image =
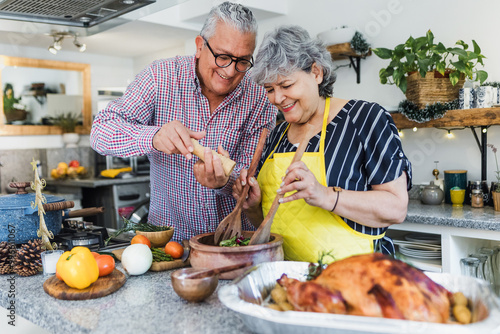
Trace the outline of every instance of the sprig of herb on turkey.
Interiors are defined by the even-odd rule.
[[[327,251],[322,251],[319,256],[318,262],[317,264],[313,263],[310,263],[308,267],[308,273],[305,280],[309,281],[314,279],[318,277],[326,267],[328,265],[326,264],[325,263],[325,258],[329,257],[334,260],[335,260],[334,256],[332,254],[333,251],[325,252]]]

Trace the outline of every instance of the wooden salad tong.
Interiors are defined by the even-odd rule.
[[[218,245],[222,240],[226,240],[238,235],[242,235],[241,213],[243,204],[246,199],[250,186],[248,182],[247,182],[243,189],[242,193],[239,198],[233,211],[220,222],[214,234],[214,244]],[[248,176],[253,176],[255,173],[262,154],[266,138],[268,133],[268,129],[264,128],[261,134],[248,171]]]
[[[273,219],[280,205],[279,200],[284,197],[284,194],[277,194],[272,204],[268,213],[259,227],[254,233],[251,238],[248,245],[252,245],[261,244],[269,242],[270,238],[270,232]],[[312,126],[309,126],[307,131],[301,141],[295,153],[290,165],[298,161],[300,161],[308,145],[309,141],[316,133],[316,132]]]

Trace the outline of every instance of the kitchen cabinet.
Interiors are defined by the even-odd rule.
[[[441,261],[431,260],[424,260],[408,258],[415,266],[423,270],[438,271],[456,274],[460,274],[460,259],[471,253],[475,253],[481,247],[492,247],[500,246],[500,212],[494,211],[493,207],[475,208],[466,205],[461,208],[455,208],[448,204],[434,205],[425,205],[416,200],[411,200],[408,207],[407,219],[401,224],[391,226],[387,233],[390,237],[401,239],[406,233],[417,232],[435,234],[441,236],[442,256]]]
[[[483,108],[456,110],[450,110],[441,118],[422,123],[415,122],[408,119],[403,115],[399,113],[393,113],[391,115],[398,129],[421,128],[440,128],[444,129],[459,128],[464,128],[469,127],[471,130],[479,148],[481,155],[481,180],[487,180],[487,145],[487,128],[493,125],[500,125],[500,107]],[[481,139],[479,139],[475,129],[478,127],[481,129]]]
[[[352,48],[350,43],[341,43],[327,46],[327,49],[331,54],[333,60],[337,60],[348,59],[350,60],[350,64],[354,69],[356,73],[357,77],[357,83],[360,84],[360,79],[361,59],[365,59],[366,57],[371,55],[371,49],[366,55],[360,55],[355,52]]]

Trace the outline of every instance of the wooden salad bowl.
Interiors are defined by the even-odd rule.
[[[262,262],[281,261],[285,258],[282,246],[283,242],[283,236],[276,234],[271,234],[269,242],[261,244],[235,247],[222,247],[214,245],[214,232],[204,234],[196,235],[189,240],[190,252],[190,263],[193,268],[198,269],[209,269],[228,266],[247,262],[251,262],[255,265]],[[219,279],[233,279],[243,274],[249,268],[244,268],[229,272],[221,273]],[[248,238],[253,235],[254,231],[243,231],[243,237]]]

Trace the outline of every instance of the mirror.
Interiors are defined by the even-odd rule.
[[[49,135],[61,134],[62,130],[58,126],[46,125],[49,118],[64,113],[82,111],[82,125],[76,127],[76,132],[80,134],[90,134],[92,118],[90,83],[90,65],[86,64],[47,60],[14,57],[0,56],[0,81],[2,85],[0,104],[0,135]]]

